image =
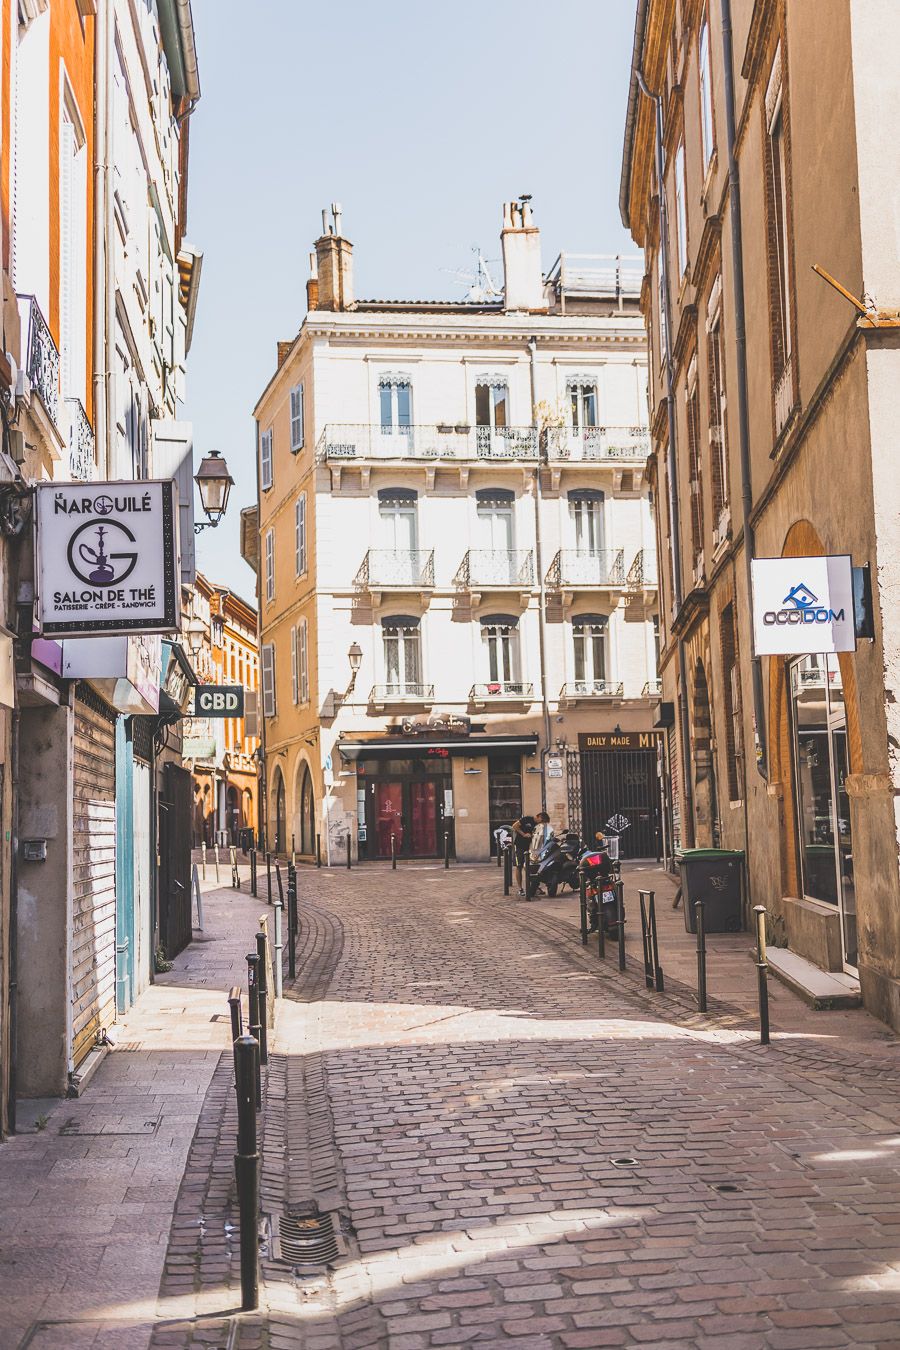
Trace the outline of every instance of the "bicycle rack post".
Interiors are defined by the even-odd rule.
[[[698,1002],[699,1011],[705,1013],[707,1009],[707,978],[706,955],[705,920],[705,907],[703,899],[697,899],[694,903],[696,918],[697,950]]]
[[[645,895],[645,891],[639,891],[639,898],[642,938],[645,984],[648,989],[653,989],[653,971],[649,928]]]
[[[657,992],[664,992],[664,975],[659,961],[658,936],[655,902],[655,892],[651,891],[649,895],[648,913],[651,937],[651,954],[653,966],[655,986]]]

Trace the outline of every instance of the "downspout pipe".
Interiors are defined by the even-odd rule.
[[[538,437],[539,461],[534,473],[535,560],[539,591],[538,631],[539,635],[539,659],[544,737],[544,748],[541,755],[541,790],[542,810],[546,812],[547,796],[545,760],[551,746],[551,728],[547,684],[546,657],[545,611],[546,599],[542,551],[541,522],[541,470],[545,461],[546,453],[540,446],[539,431],[537,427],[534,410],[536,406],[536,363],[537,341],[533,335],[528,342],[530,366],[530,383],[532,410],[532,425]]]
[[[106,458],[107,433],[107,359],[105,285],[105,252],[108,245],[105,226],[106,215],[105,203],[109,188],[109,162],[105,112],[107,41],[109,18],[107,0],[101,0],[95,22],[94,64],[96,97],[94,111],[93,145],[94,151],[93,218],[93,371],[92,418],[101,477],[108,478]]]
[[[667,487],[670,517],[670,546],[673,583],[673,607],[676,615],[681,611],[683,596],[679,500],[677,489],[677,472],[674,374],[671,347],[672,321],[667,247],[668,235],[667,205],[664,187],[663,122],[662,99],[648,88],[641,66],[637,64],[635,71],[637,82],[643,94],[653,102],[655,111],[655,161],[658,190],[660,243],[659,252],[665,321],[665,341],[661,344],[666,376],[668,445],[667,450]],[[692,764],[690,752],[690,732],[687,701],[689,688],[684,640],[680,636],[676,639],[681,696],[678,700],[681,747],[681,795],[684,806],[681,816],[686,846],[691,847],[694,842]]]
[[[730,0],[721,0],[724,82],[732,255],[734,282],[734,316],[737,365],[738,422],[741,488],[742,521],[748,604],[752,599],[752,562],[755,556],[755,536],[752,521],[753,494],[750,450],[744,281],[739,167],[736,156],[735,98],[733,56],[733,31]],[[767,743],[761,657],[753,653],[751,657],[751,674],[757,769],[764,781],[768,781]]]

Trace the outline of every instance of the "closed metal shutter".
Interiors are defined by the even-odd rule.
[[[94,1045],[99,1029],[111,1026],[116,1016],[116,892],[115,713],[85,684],[76,687],[74,753],[73,907],[72,985],[73,1057],[76,1068]]]
[[[676,850],[681,847],[680,792],[679,761],[676,729],[674,725],[668,728],[668,762],[670,781],[673,845]]]

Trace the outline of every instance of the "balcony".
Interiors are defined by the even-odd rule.
[[[408,591],[420,592],[434,587],[434,550],[393,550],[369,549],[354,579],[354,585],[359,590],[372,592],[374,598],[384,591]]]
[[[624,688],[623,683],[606,680],[584,680],[567,682],[560,691],[559,702],[560,706],[567,706],[584,701],[615,700],[623,698]]]
[[[55,427],[59,428],[60,410],[59,384],[60,376],[60,356],[43,315],[34,296],[18,295],[18,302],[20,323],[23,339],[22,347],[25,369],[32,391],[39,396],[44,409]]]
[[[636,555],[627,574],[627,586],[629,590],[656,590],[658,586],[657,560],[654,552],[647,550],[640,550]]]
[[[478,592],[514,589],[526,594],[531,592],[534,582],[533,556],[530,550],[517,551],[476,549],[467,551],[453,581],[457,587],[472,592],[474,597]]]
[[[89,481],[93,479],[95,466],[95,440],[93,431],[82,404],[77,398],[65,399],[69,420],[68,446],[69,450],[69,464],[71,479],[78,481]]]
[[[654,699],[660,698],[662,694],[662,682],[660,678],[649,680],[644,684],[642,691],[642,697]]]
[[[555,556],[545,579],[549,590],[557,592],[572,592],[591,590],[617,590],[625,586],[624,551],[620,549],[594,552],[582,550],[559,550]]]
[[[378,709],[400,704],[405,705],[414,705],[428,708],[432,706],[434,701],[434,686],[429,684],[404,682],[395,682],[373,686],[368,696],[368,706]]]
[[[486,683],[480,683],[472,686],[469,697],[470,703],[476,706],[482,706],[487,703],[495,701],[508,702],[514,701],[529,702],[534,698],[533,683],[502,681],[493,681]]]
[[[634,462],[643,463],[650,454],[650,441],[648,429],[638,426],[599,426],[582,428],[578,430],[569,427],[549,428],[547,434],[547,453],[550,460]]]
[[[319,462],[340,464],[349,461],[388,460],[468,462],[486,459],[504,461],[536,460],[538,454],[537,431],[530,427],[489,428],[462,423],[412,426],[398,429],[384,429],[378,424],[327,424],[316,447]]]

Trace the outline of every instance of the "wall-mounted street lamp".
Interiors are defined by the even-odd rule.
[[[208,519],[194,524],[194,531],[197,535],[204,528],[215,527],[219,524],[226,511],[230,490],[234,483],[225,460],[218,451],[211,451],[202,461],[194,479],[198,488],[203,509]]]
[[[354,691],[357,676],[362,663],[363,653],[361,647],[355,640],[351,645],[348,651],[348,659],[351,671],[351,679],[343,697],[345,699]]]

